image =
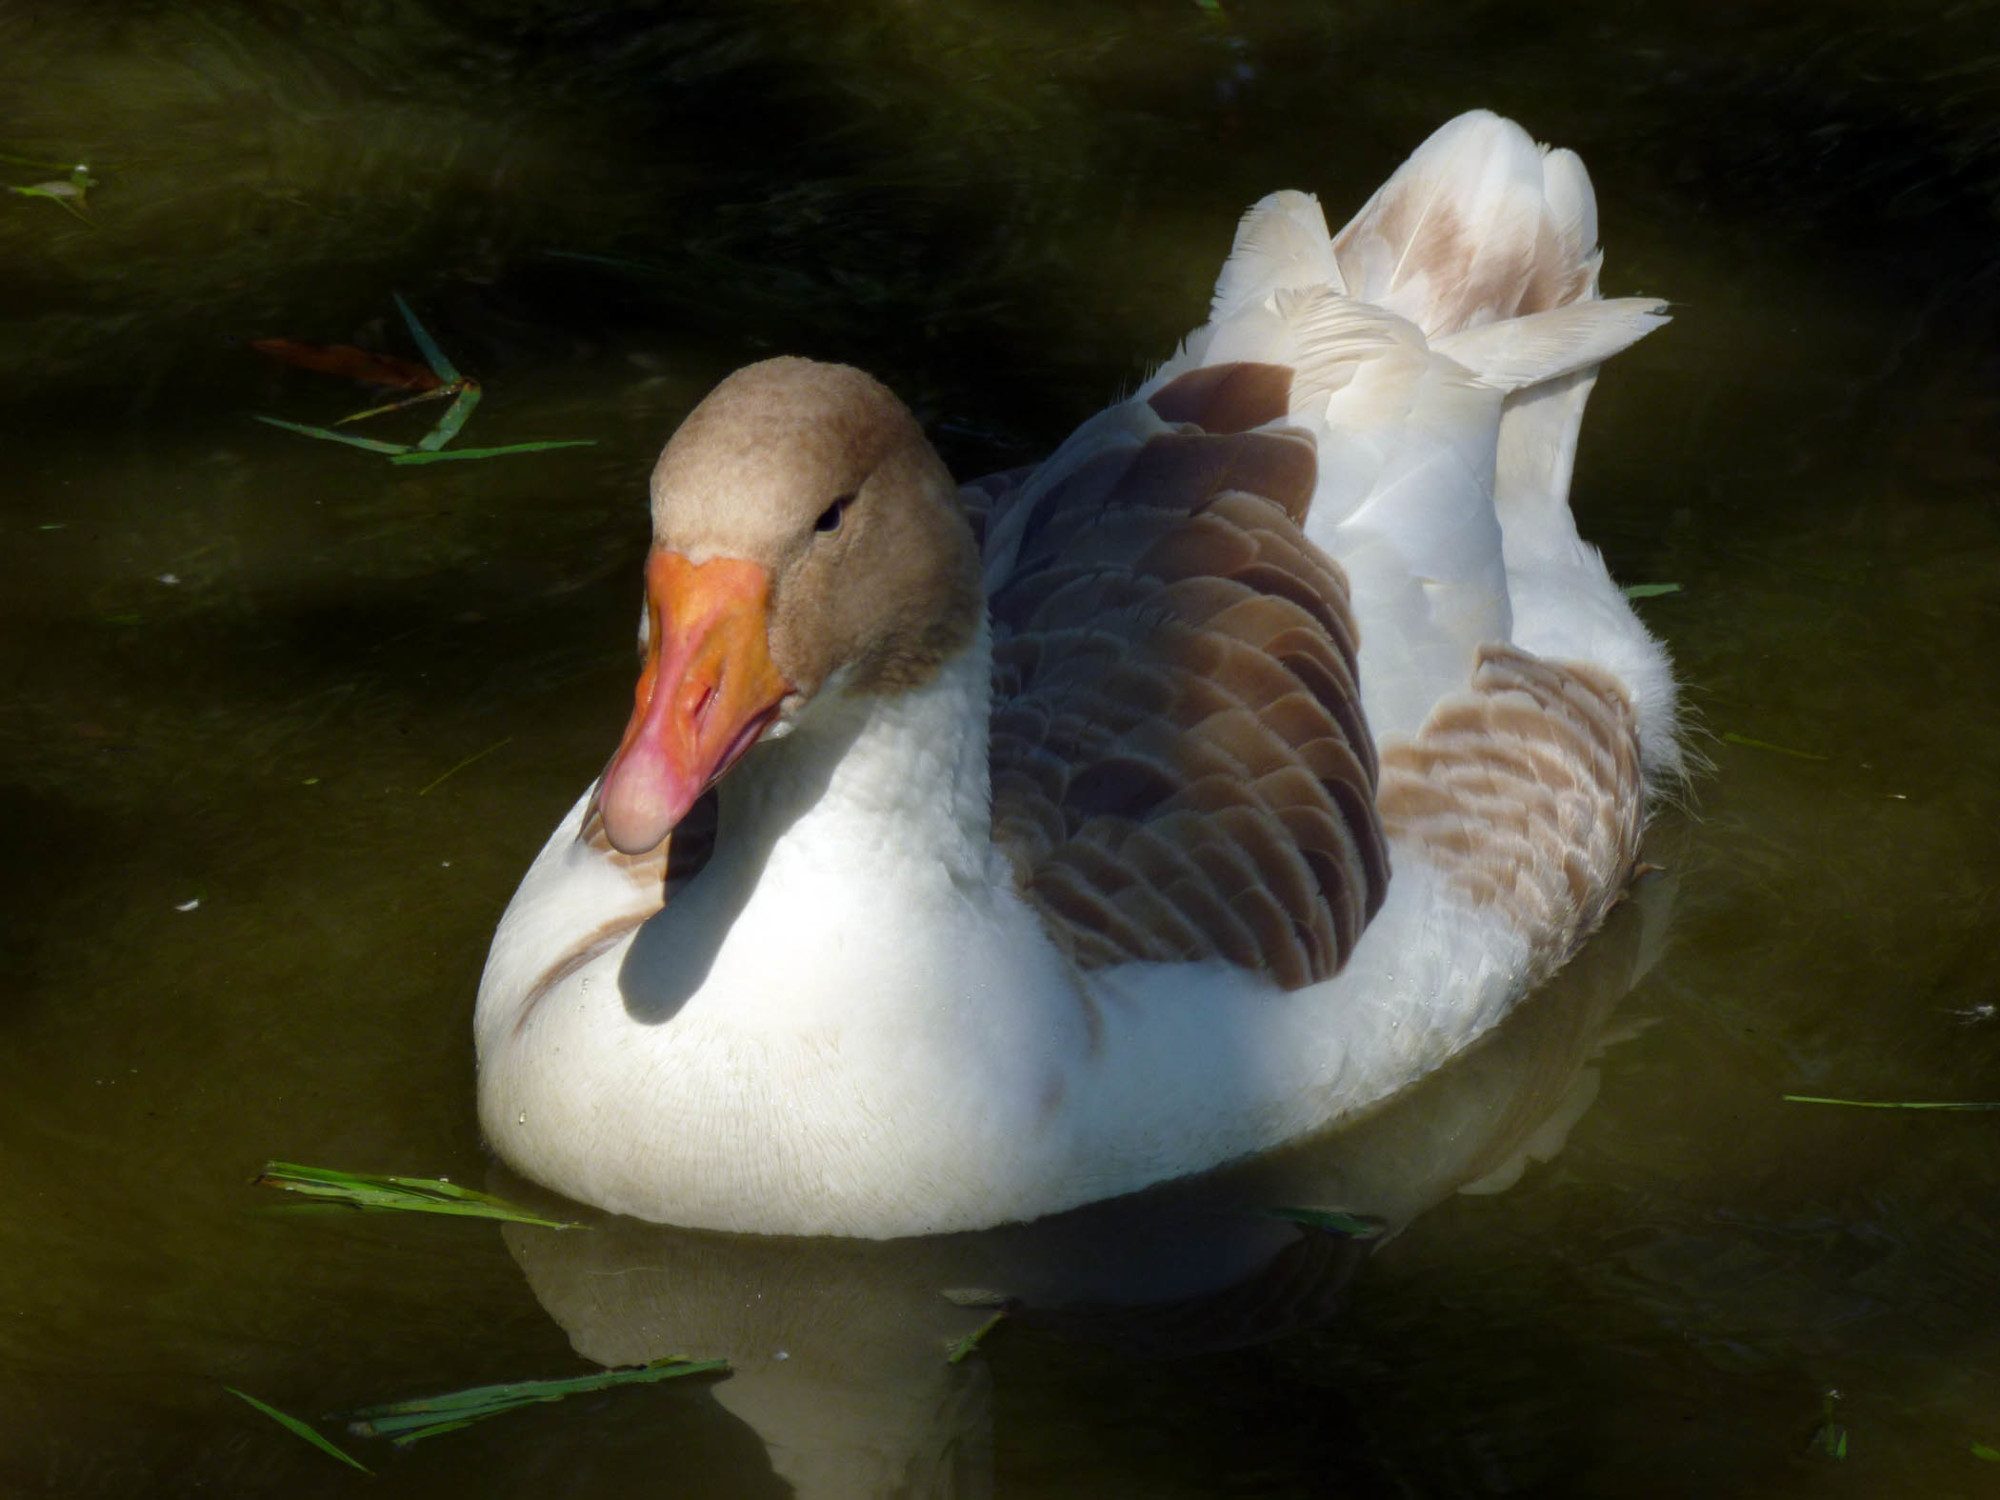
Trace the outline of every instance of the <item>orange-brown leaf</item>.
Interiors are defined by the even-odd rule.
[[[419,392],[437,388],[441,383],[437,375],[425,366],[349,345],[322,346],[286,339],[262,339],[251,341],[251,347],[268,356],[295,367],[380,387]]]

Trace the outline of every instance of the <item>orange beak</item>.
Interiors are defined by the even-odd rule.
[[[636,689],[634,714],[599,786],[598,803],[607,837],[620,852],[637,855],[656,847],[711,785],[718,781],[767,728],[790,687],[769,660],[767,607],[770,579],[763,567],[740,559],[719,558],[697,565],[678,553],[655,550],[646,565],[650,626],[646,660]]]

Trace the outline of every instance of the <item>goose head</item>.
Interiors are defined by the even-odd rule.
[[[696,801],[765,735],[787,733],[827,694],[893,695],[921,685],[971,640],[983,605],[976,553],[951,478],[907,408],[877,380],[852,368],[785,356],[750,366],[726,378],[694,409],[668,442],[651,476],[652,545],[646,566],[645,655],[630,723],[599,784],[598,803],[607,837],[618,850],[636,855],[657,846]]]

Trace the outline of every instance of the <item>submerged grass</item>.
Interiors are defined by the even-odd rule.
[[[312,438],[339,443],[380,454],[404,455],[413,451],[410,445],[384,441],[336,431],[327,428],[298,423],[261,414],[253,414],[255,420],[281,429]]]
[[[1339,1210],[1302,1207],[1278,1207],[1266,1211],[1270,1216],[1353,1239],[1364,1240],[1379,1238],[1387,1229],[1386,1220]]]
[[[955,1366],[961,1363],[977,1350],[987,1335],[1008,1317],[1005,1308],[995,1312],[972,1330],[949,1346],[946,1355],[946,1364]]]
[[[1831,1460],[1844,1461],[1848,1453],[1848,1428],[1836,1418],[1835,1407],[1839,1397],[1838,1392],[1828,1391],[1823,1398],[1821,1422],[1815,1429],[1808,1443],[1808,1451]]]
[[[224,1389],[325,1454],[363,1473],[372,1475],[373,1471],[304,1422],[235,1387],[225,1386]]]
[[[1803,760],[1815,762],[1827,762],[1832,758],[1827,754],[1802,750],[1725,730],[1719,737],[1725,742],[1733,745],[1761,750]]]
[[[595,445],[595,439],[535,441],[501,446],[430,451],[405,451],[391,458],[391,462],[398,465],[413,465],[445,461],[474,460]]]
[[[1786,1102],[1869,1109],[1954,1111],[2000,1111],[2000,1101],[1902,1101],[1868,1100],[1785,1094],[1782,1098]]]
[[[399,293],[392,293],[392,297],[424,359],[442,384],[449,385],[461,382],[464,378],[419,320],[412,309]]]
[[[513,736],[508,736],[464,758],[420,789],[416,795],[422,798],[455,775],[512,743]]]
[[[571,1396],[701,1374],[726,1373],[730,1367],[726,1359],[691,1360],[681,1356],[670,1356],[639,1366],[601,1371],[587,1375],[491,1384],[440,1395],[381,1404],[357,1410],[349,1429],[358,1435],[387,1438],[398,1448],[527,1406],[552,1403]]]
[[[388,456],[393,464],[408,465],[450,460],[474,460],[594,445],[593,439],[541,441],[447,451],[483,398],[479,381],[460,372],[399,293],[393,298],[436,383],[431,388],[342,417],[336,427],[407,409],[423,402],[450,398],[451,403],[439,420],[414,444],[386,442],[328,428],[257,415],[259,421],[302,436],[337,443]],[[253,346],[297,366],[378,384],[383,376],[397,389],[411,389],[423,373],[402,361],[345,346],[326,349],[282,339],[257,340]]]
[[[1638,600],[1675,594],[1682,590],[1682,585],[1673,581],[1663,583],[1644,583],[1625,586],[1622,591],[1628,600]]]
[[[253,1184],[299,1194],[314,1201],[366,1211],[379,1210],[417,1212],[488,1219],[558,1229],[582,1228],[580,1223],[552,1220],[495,1196],[453,1184],[447,1180],[350,1173],[276,1161],[268,1162]]]

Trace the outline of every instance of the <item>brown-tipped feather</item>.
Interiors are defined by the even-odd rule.
[[[1534,939],[1530,983],[1554,971],[1596,927],[1630,881],[1640,838],[1644,797],[1635,716],[1623,688],[1595,667],[1545,661],[1511,647],[1484,647],[1468,692],[1440,704],[1414,741],[1385,749],[1378,805],[1390,835],[1443,871],[1467,900],[1499,909],[1516,928]]]
[[[1318,476],[1314,444],[1303,434],[1266,425],[1285,418],[1292,375],[1282,366],[1239,364],[1194,370],[1153,393],[1152,409],[1178,429],[1092,458],[1036,498],[1019,524],[1018,561],[991,598],[996,631],[992,759],[995,838],[1054,938],[1080,966],[1216,959],[1266,973],[1295,989],[1336,973],[1384,896],[1390,868],[1375,806],[1376,754],[1361,714],[1355,679],[1355,634],[1344,573],[1299,531]],[[967,486],[967,504],[996,515],[1023,501],[1019,481]]]

